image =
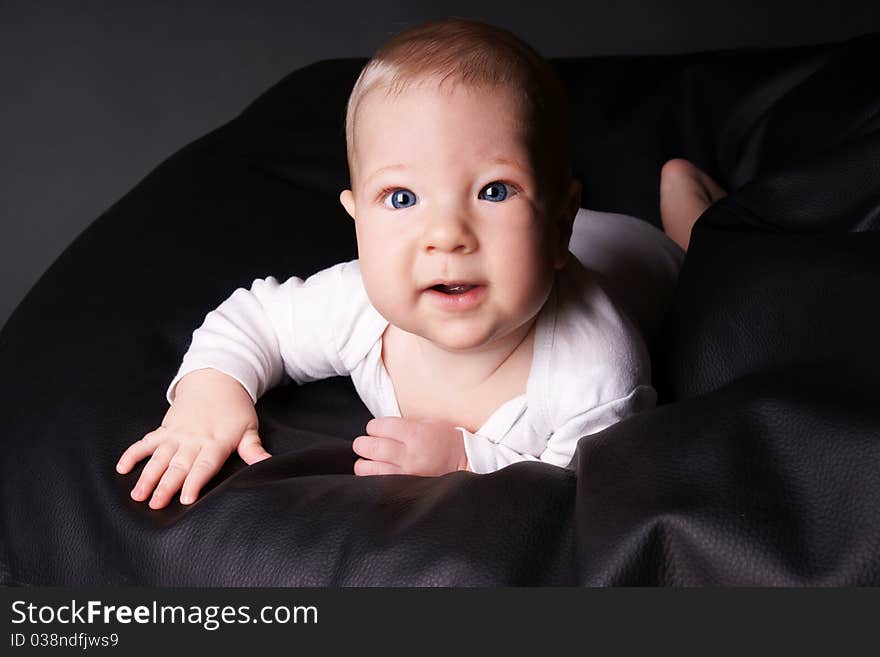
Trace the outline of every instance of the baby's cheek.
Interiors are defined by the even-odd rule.
[[[385,272],[378,272],[373,275],[369,274],[362,269],[364,284],[370,302],[383,318],[392,324],[407,331],[411,331],[415,328],[411,326],[410,313],[406,301],[407,297],[399,281]]]
[[[532,316],[538,313],[545,302],[551,290],[554,278],[553,274],[554,269],[542,261],[530,263],[521,267],[511,275],[510,305],[515,307],[517,314],[524,316]]]

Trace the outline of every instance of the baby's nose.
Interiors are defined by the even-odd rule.
[[[431,222],[425,231],[424,240],[424,249],[429,253],[437,252],[467,254],[477,249],[477,240],[466,218],[446,216],[448,217],[438,218]]]

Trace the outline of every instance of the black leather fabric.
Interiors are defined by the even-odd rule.
[[[850,41],[791,49],[555,60],[573,101],[575,169],[585,186],[585,207],[637,215],[659,225],[657,183],[662,162],[678,155],[694,160],[733,193],[702,215],[653,362],[662,405],[581,441],[572,470],[525,462],[491,474],[454,473],[440,478],[353,476],[351,442],[370,417],[345,378],[275,389],[258,402],[262,436],[273,458],[248,468],[234,455],[197,504],[154,511],[127,496],[140,470],[117,476],[113,466],[125,446],[159,423],[165,410],[164,390],[202,317],[232,291],[258,277],[304,275],[356,255],[353,229],[336,198],[347,182],[342,124],[345,102],[362,60],[328,60],[293,73],[252,104],[240,117],[171,157],[85,231],[40,280],[0,333],[0,428],[0,584],[309,585],[880,585],[880,413],[877,291],[880,287],[880,95],[876,79],[880,34]]]

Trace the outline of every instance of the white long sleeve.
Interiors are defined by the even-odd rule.
[[[323,270],[305,279],[292,277],[281,284],[273,277],[255,280],[249,290],[239,288],[215,310],[208,313],[202,325],[193,334],[191,345],[167,391],[168,401],[172,403],[176,384],[183,376],[197,369],[214,368],[238,380],[249,393],[254,402],[268,390],[288,379],[301,383],[339,375],[348,375],[375,341],[377,330],[380,335],[384,321],[369,303],[361,283],[358,262],[352,261]]]

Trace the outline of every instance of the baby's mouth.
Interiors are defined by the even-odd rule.
[[[436,282],[423,290],[429,303],[446,312],[463,312],[473,310],[481,305],[486,295],[487,284],[479,281],[475,283],[451,280],[443,282]]]
[[[449,295],[456,295],[465,293],[478,286],[475,285],[460,283],[455,283],[451,284],[438,284],[431,287],[430,289]]]

